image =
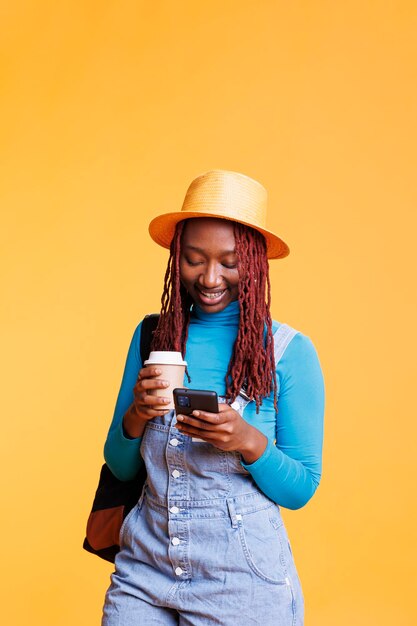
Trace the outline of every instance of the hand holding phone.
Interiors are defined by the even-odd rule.
[[[265,435],[245,421],[237,411],[228,404],[218,404],[217,394],[211,391],[176,388],[173,392],[178,423],[177,427],[179,431],[191,437],[193,441],[209,443],[224,451],[238,451],[247,463],[254,463],[263,453],[267,445],[267,439]],[[198,415],[192,415],[195,410]]]

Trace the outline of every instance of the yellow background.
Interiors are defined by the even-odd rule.
[[[263,182],[269,191],[269,226],[290,243],[292,255],[272,264],[273,315],[310,335],[319,351],[327,384],[326,430],[323,480],[315,497],[302,511],[284,512],[306,596],[306,626],[410,626],[416,623],[416,451],[416,141],[416,3],[411,1],[224,1],[14,1],[0,4],[1,104],[1,340],[2,428],[0,456],[2,465],[1,564],[2,624],[25,626],[98,626],[102,601],[112,567],[80,549],[130,337],[143,314],[158,310],[166,253],[148,239],[147,224],[157,213],[179,209],[189,181],[208,168],[239,170]]]

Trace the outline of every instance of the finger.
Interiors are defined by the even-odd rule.
[[[185,424],[178,424],[177,427],[179,431],[183,434],[200,438],[209,441],[217,439],[215,433]]]
[[[160,379],[148,378],[150,379],[139,379],[136,384],[136,387],[140,389],[161,389],[169,387],[169,381],[164,380]]]
[[[157,416],[166,414],[170,412],[170,408],[163,408],[155,407],[143,404],[136,401],[133,404],[133,413],[140,418],[145,419],[150,419]]]
[[[191,416],[184,416],[188,418],[193,416],[197,418],[202,421],[206,422],[210,424],[216,425],[220,424],[224,422],[224,416],[222,416],[218,413],[214,413],[198,410],[194,410]]]
[[[232,419],[234,419],[238,417],[241,418],[241,417],[238,411],[231,406],[227,404],[220,404],[219,407],[219,413],[224,419],[224,421],[228,421]]]
[[[141,393],[137,402],[137,406],[146,405],[144,406],[151,407],[157,405],[165,405],[170,403],[171,399],[167,397],[163,397]]]
[[[139,372],[138,377],[140,380],[161,375],[161,371],[158,367],[152,366],[142,368]]]
[[[213,422],[203,421],[195,417],[188,415],[183,415],[179,414],[181,415],[177,415],[177,420],[181,425],[185,425],[188,429],[188,426],[207,431],[208,430],[212,430],[215,425]]]
[[[156,417],[162,416],[170,412],[168,411],[170,410],[162,409],[159,410],[147,408],[139,411],[137,411],[138,416],[144,419],[148,420],[152,419]]]

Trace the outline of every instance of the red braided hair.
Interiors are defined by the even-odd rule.
[[[274,392],[274,406],[277,407],[277,387],[272,329],[272,321],[270,312],[271,294],[268,263],[265,240],[261,233],[249,227],[234,222],[235,247],[238,264],[240,322],[236,341],[226,376],[226,395],[230,402],[235,400],[243,386],[247,396],[255,400],[258,411],[263,399]],[[165,275],[163,292],[161,300],[162,305],[159,322],[152,341],[152,350],[170,350],[179,351],[185,356],[191,305],[194,303],[181,282],[180,272],[181,239],[184,228],[185,220],[177,225],[170,247],[170,254]]]

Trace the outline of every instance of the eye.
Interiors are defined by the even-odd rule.
[[[201,261],[197,261],[189,259],[190,258],[185,257],[185,260],[187,264],[193,267],[198,265],[202,263]]]
[[[236,269],[237,267],[237,259],[234,259],[233,261],[233,257],[231,258],[228,259],[230,260],[224,260],[222,264],[223,266],[224,267],[228,269]]]

